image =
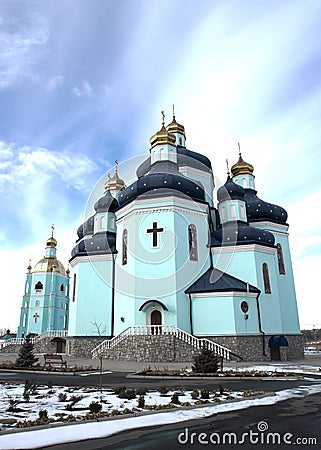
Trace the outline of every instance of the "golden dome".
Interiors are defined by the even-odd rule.
[[[184,126],[178,123],[177,122],[175,117],[174,104],[173,107],[173,118],[171,123],[167,125],[166,129],[167,129],[168,132],[173,133],[179,133],[184,135],[185,137],[185,130]]]
[[[252,175],[254,170],[254,166],[244,161],[242,157],[240,149],[240,145],[238,143],[239,147],[239,158],[238,162],[231,167],[231,172],[233,177],[234,177],[241,174],[247,174]]]
[[[33,272],[33,273],[38,272],[51,272],[53,271],[53,267],[55,267],[57,273],[61,273],[61,274],[65,275],[65,269],[63,265],[56,257],[52,256],[47,256],[43,258],[35,265]]]
[[[48,247],[55,248],[57,246],[57,242],[55,238],[52,235],[51,237],[47,239],[47,241],[46,246]]]
[[[151,149],[152,148],[157,145],[162,145],[166,144],[175,145],[176,143],[176,139],[175,135],[170,132],[165,128],[164,121],[165,116],[163,110],[162,113],[163,119],[162,124],[162,128],[150,138]]]
[[[117,160],[115,161],[116,165],[115,172],[113,176],[114,177],[110,177],[110,174],[108,174],[108,179],[104,186],[106,192],[107,190],[114,191],[120,191],[125,189],[126,185],[124,181],[118,175],[118,162]]]

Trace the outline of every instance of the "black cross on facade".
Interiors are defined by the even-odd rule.
[[[40,316],[39,317],[38,313],[35,313],[33,316],[35,324],[37,321],[37,320]]]
[[[152,246],[155,247],[159,246],[158,245],[158,233],[160,232],[164,232],[164,228],[162,227],[158,228],[157,223],[158,222],[153,222],[152,227],[153,228],[147,229],[147,233],[153,233],[153,242]]]

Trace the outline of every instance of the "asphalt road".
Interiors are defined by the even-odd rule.
[[[145,386],[151,389],[156,389],[161,386],[173,387],[178,389],[202,387],[206,389],[210,389],[217,388],[221,383],[224,387],[237,390],[246,389],[274,391],[284,389],[287,387],[295,387],[301,385],[311,384],[311,381],[291,378],[287,380],[284,376],[281,381],[268,379],[241,380],[221,379],[190,380],[192,379],[172,380],[141,379],[125,378],[129,374],[122,372],[114,372],[103,375],[103,387],[108,388],[120,386],[124,386],[134,388]],[[28,378],[40,384],[46,384],[51,383],[58,386],[76,386],[89,387],[87,386],[99,387],[100,383],[98,373],[86,376],[76,375],[55,375],[11,372],[0,372],[0,382],[24,383]],[[317,380],[321,381],[320,376]]]
[[[203,419],[183,422],[179,424],[166,425],[123,432],[104,439],[98,439],[46,447],[44,450],[102,450],[111,448],[115,450],[166,450],[189,449],[198,450],[206,448],[225,449],[239,448],[244,449],[287,449],[296,444],[296,448],[313,449],[321,449],[321,395],[319,394],[284,401],[268,406],[263,405],[237,411],[222,413]],[[229,434],[224,437],[224,432]]]

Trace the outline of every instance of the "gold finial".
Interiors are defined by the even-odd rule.
[[[115,161],[116,166],[115,169],[115,174],[118,174],[118,165],[119,163],[117,159]]]
[[[164,128],[165,122],[165,115],[164,111],[161,111],[162,117],[162,125]]]
[[[239,155],[240,157],[241,155],[240,143],[238,141]]]
[[[230,175],[230,171],[229,166],[228,159],[226,159],[227,172],[228,178]]]
[[[51,228],[52,230],[51,237],[53,237],[54,232],[55,228],[54,224],[52,224]]]
[[[172,107],[173,113],[173,120],[175,120],[175,107],[173,103]]]

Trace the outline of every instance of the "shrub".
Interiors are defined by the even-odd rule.
[[[169,392],[169,388],[168,390],[167,386],[164,385],[159,387],[159,391],[161,395],[165,395]]]
[[[214,373],[218,370],[221,359],[221,357],[219,357],[212,351],[205,347],[203,347],[199,354],[195,356],[194,356],[193,360],[194,364],[192,367],[193,372],[202,373]]]
[[[46,410],[40,410],[39,413],[39,420],[43,421],[47,421],[48,419],[48,411]]]
[[[191,392],[191,396],[193,399],[197,399],[199,396],[199,391],[196,389]]]
[[[119,395],[120,392],[125,391],[126,391],[126,386],[121,386],[123,387],[117,387],[113,388],[114,393],[117,395]]]
[[[171,403],[176,404],[181,404],[180,400],[179,399],[179,395],[176,391],[172,396],[171,399]]]
[[[76,403],[83,399],[83,396],[79,395],[81,396],[72,396],[70,399],[70,403],[67,404],[65,408],[67,410],[73,410]]]
[[[204,399],[209,399],[209,395],[210,395],[209,391],[205,389],[202,389],[201,392],[201,398]]]
[[[143,395],[140,395],[140,396],[137,401],[138,403],[138,407],[143,409],[145,406],[145,399]]]
[[[58,398],[59,402],[66,402],[67,400],[67,394],[63,392],[61,393],[59,393]]]
[[[89,408],[90,412],[93,414],[97,414],[101,411],[102,407],[102,406],[103,405],[98,402],[94,402],[94,401],[90,403]]]
[[[224,394],[224,389],[222,385],[219,385],[219,394],[222,395]]]

